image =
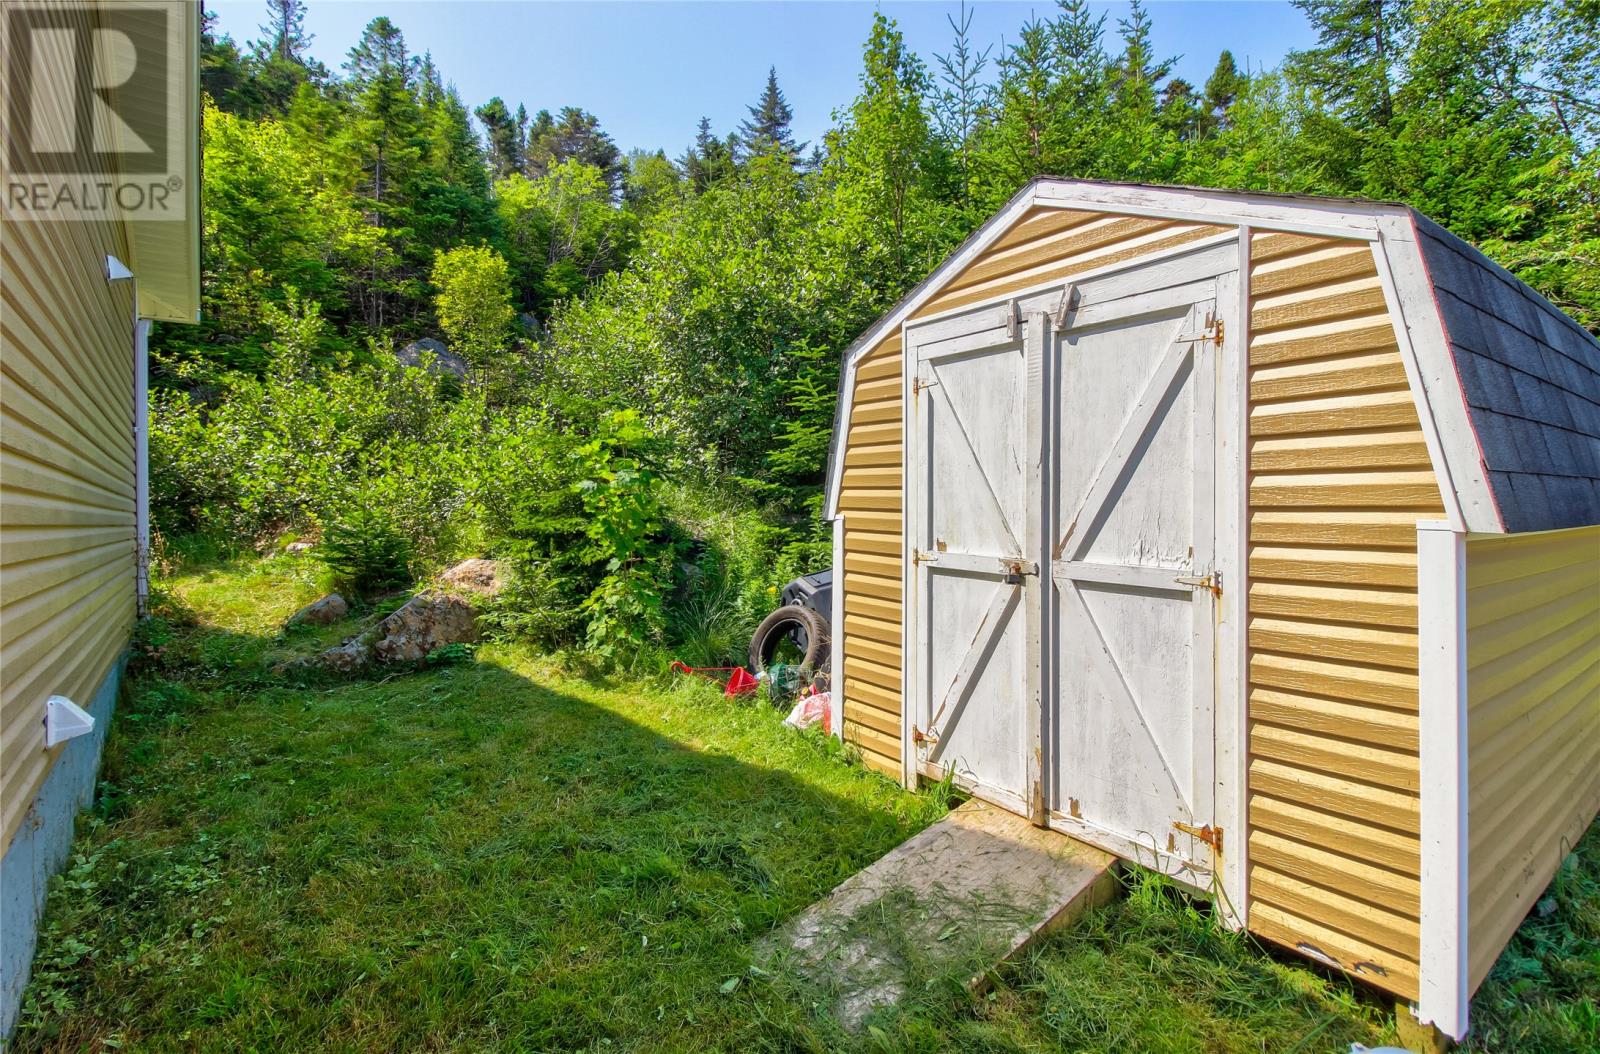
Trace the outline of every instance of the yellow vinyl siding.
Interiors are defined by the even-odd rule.
[[[104,260],[109,253],[127,262],[131,254],[121,225],[93,222],[12,222],[7,218],[0,233],[0,505],[0,761],[0,849],[9,846],[60,750],[44,749],[44,702],[53,693],[87,706],[127,644],[135,606],[132,283],[108,284]],[[7,99],[13,119],[28,99]],[[61,85],[60,78],[45,78],[40,85]]]
[[[900,742],[901,656],[902,420],[902,365],[900,336],[894,333],[861,359],[857,368],[841,486],[839,508],[845,519],[843,580],[845,625],[838,631],[844,659],[842,677],[844,732],[846,740],[859,745],[867,765],[898,778],[901,771]]]
[[[1226,227],[1154,218],[1134,217],[1036,207],[982,254],[950,279],[911,316],[919,318],[1049,282],[1095,268],[1109,266],[1224,232]]]
[[[1469,989],[1476,989],[1561,862],[1600,809],[1600,526],[1525,535],[1471,535],[1466,542],[1467,611],[1469,874]]]
[[[1250,929],[1272,940],[1319,955],[1395,993],[1415,998],[1418,980],[1420,841],[1418,836],[1416,521],[1443,516],[1443,507],[1369,246],[1363,242],[1260,232],[1251,239],[1249,389],[1249,720]]]

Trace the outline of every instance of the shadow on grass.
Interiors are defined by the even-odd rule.
[[[100,806],[81,826],[73,867],[53,891],[17,1050],[682,1050],[786,1050],[1280,1049],[1316,1028],[1320,1050],[1377,1036],[1372,1015],[1347,986],[1278,965],[1184,906],[1136,898],[1036,953],[1009,982],[981,1001],[937,978],[861,1037],[840,1034],[813,993],[753,965],[762,936],[935,818],[944,806],[846,764],[821,737],[792,735],[769,709],[725,701],[711,688],[625,690],[552,674],[518,648],[485,648],[478,661],[355,682],[265,671],[282,639],[187,626],[177,616],[171,640],[145,661],[110,737]]]

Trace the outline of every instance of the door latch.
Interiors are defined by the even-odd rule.
[[[1204,589],[1212,593],[1214,597],[1220,598],[1222,594],[1222,576],[1220,571],[1213,571],[1201,576],[1178,576],[1173,579],[1175,583],[1197,589]]]

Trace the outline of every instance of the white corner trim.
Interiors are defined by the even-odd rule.
[[[829,726],[832,735],[843,741],[844,658],[845,624],[844,560],[845,520],[841,514],[832,520],[832,559],[833,577],[830,614],[831,634],[829,664],[830,713]]]
[[[1421,855],[1420,968],[1417,1018],[1458,1040],[1467,1034],[1470,996],[1468,946],[1468,753],[1465,535],[1441,520],[1418,522],[1419,738]]]
[[[1380,241],[1374,248],[1374,258],[1395,328],[1409,382],[1418,404],[1419,416],[1452,529],[1474,533],[1500,533],[1504,531],[1489,483],[1451,348],[1410,213],[1382,217],[1379,222]]]
[[[1215,817],[1225,834],[1217,901],[1220,916],[1231,929],[1245,928],[1249,912],[1248,862],[1248,644],[1247,629],[1248,566],[1249,312],[1250,228],[1242,225],[1236,233],[1233,273],[1219,278],[1217,308],[1224,325],[1224,342],[1217,359],[1215,478],[1217,482],[1215,558],[1225,584],[1220,603],[1216,643],[1214,745]]]
[[[921,487],[916,485],[922,470],[924,454],[922,444],[913,442],[920,420],[919,405],[911,393],[913,382],[919,372],[919,365],[903,320],[900,325],[902,345],[902,534],[900,551],[902,580],[901,625],[901,685],[900,708],[902,784],[909,789],[916,790],[919,780],[914,730],[922,673],[922,652],[917,644],[917,634],[922,623],[917,565],[905,556],[915,550],[922,509],[913,503],[921,501]]]

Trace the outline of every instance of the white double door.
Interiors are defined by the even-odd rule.
[[[912,364],[910,484],[912,584],[911,750],[917,771],[935,778],[948,773],[986,799],[1172,873],[1214,870],[1215,841],[1209,834],[1214,794],[1214,630],[1221,584],[1214,556],[1216,488],[1215,391],[1222,326],[1217,313],[1235,276],[1190,277],[1151,291],[1126,273],[907,329],[908,362]]]

